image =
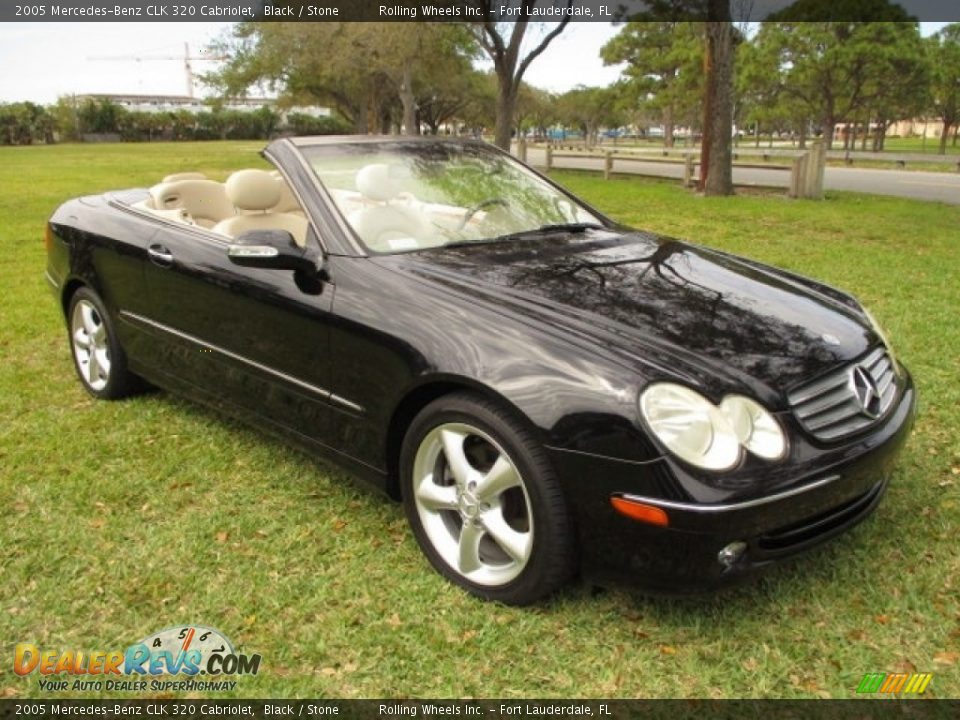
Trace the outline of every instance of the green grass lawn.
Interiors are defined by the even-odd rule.
[[[11,672],[14,643],[33,642],[50,649],[116,650],[171,624],[199,623],[217,627],[245,651],[264,656],[259,676],[242,680],[236,695],[303,697],[465,696],[482,697],[851,697],[864,672],[935,672],[928,695],[960,697],[960,554],[958,550],[960,467],[960,282],[960,207],[850,194],[829,194],[825,202],[796,201],[765,194],[706,200],[673,184],[557,171],[556,178],[620,221],[701,242],[805,273],[854,291],[879,317],[919,385],[922,413],[876,516],[846,535],[765,575],[757,583],[715,596],[670,601],[576,586],[539,608],[513,609],[476,601],[444,582],[420,555],[399,507],[356,485],[343,474],[259,433],[162,392],[119,403],[94,402],[82,391],[71,367],[62,317],[43,280],[43,223],[60,201],[110,188],[150,184],[166,173],[195,168],[223,177],[228,169],[260,164],[259,142],[0,148],[0,280],[3,288],[0,381],[0,574],[0,696],[40,696],[35,675],[23,680]]]
[[[895,153],[901,152],[914,153],[924,153],[937,154],[939,150],[939,137],[929,137],[925,139],[921,137],[904,137],[900,138],[887,138],[884,143],[885,151]],[[953,132],[947,142],[946,155],[960,155],[960,143],[954,143],[953,138]]]

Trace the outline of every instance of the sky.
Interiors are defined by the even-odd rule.
[[[54,103],[59,95],[95,93],[185,94],[184,43],[189,43],[191,55],[200,56],[211,41],[230,31],[231,23],[0,23],[0,102],[31,101],[43,104]],[[619,30],[607,23],[588,22],[571,24],[528,69],[525,80],[538,87],[560,93],[577,85],[606,85],[616,80],[619,74],[618,67],[605,67],[598,55],[600,47]],[[193,61],[194,72],[202,72],[216,67],[215,61]],[[937,31],[944,23],[921,23],[921,31],[925,36]],[[204,94],[201,86],[197,94]]]

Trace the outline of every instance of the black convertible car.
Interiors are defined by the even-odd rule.
[[[334,460],[403,502],[415,536],[430,562],[449,579],[482,597],[520,605],[546,596],[578,573],[596,582],[628,582],[663,591],[690,591],[718,586],[846,530],[871,513],[883,495],[892,463],[911,426],[916,402],[914,385],[869,314],[849,295],[815,281],[693,244],[622,227],[511,157],[481,142],[428,139],[328,137],[276,140],[263,153],[277,170],[240,169],[221,184],[194,172],[167,177],[153,187],[74,199],[57,209],[47,226],[48,281],[64,311],[74,363],[84,388],[97,398],[116,399],[151,384],[206,402]]]

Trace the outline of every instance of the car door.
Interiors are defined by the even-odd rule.
[[[156,370],[211,401],[244,416],[251,416],[328,445],[334,416],[345,408],[334,409],[329,391],[329,326],[334,286],[321,283],[307,291],[298,286],[292,271],[235,266],[227,257],[228,240],[206,231],[168,226],[158,231],[149,244],[145,275],[150,311],[138,320],[151,328],[155,344],[152,354]]]

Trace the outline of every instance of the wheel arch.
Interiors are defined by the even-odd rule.
[[[444,396],[460,392],[470,393],[497,404],[510,412],[536,436],[541,436],[542,432],[519,407],[493,388],[463,376],[447,375],[432,377],[421,382],[407,391],[394,409],[387,429],[385,455],[387,466],[387,476],[386,489],[388,496],[397,501],[402,500],[399,461],[403,440],[412,421],[421,410],[432,402]]]
[[[67,318],[71,300],[75,293],[80,289],[84,287],[89,287],[89,285],[81,279],[76,277],[72,277],[65,282],[61,294],[61,307],[64,317]]]

